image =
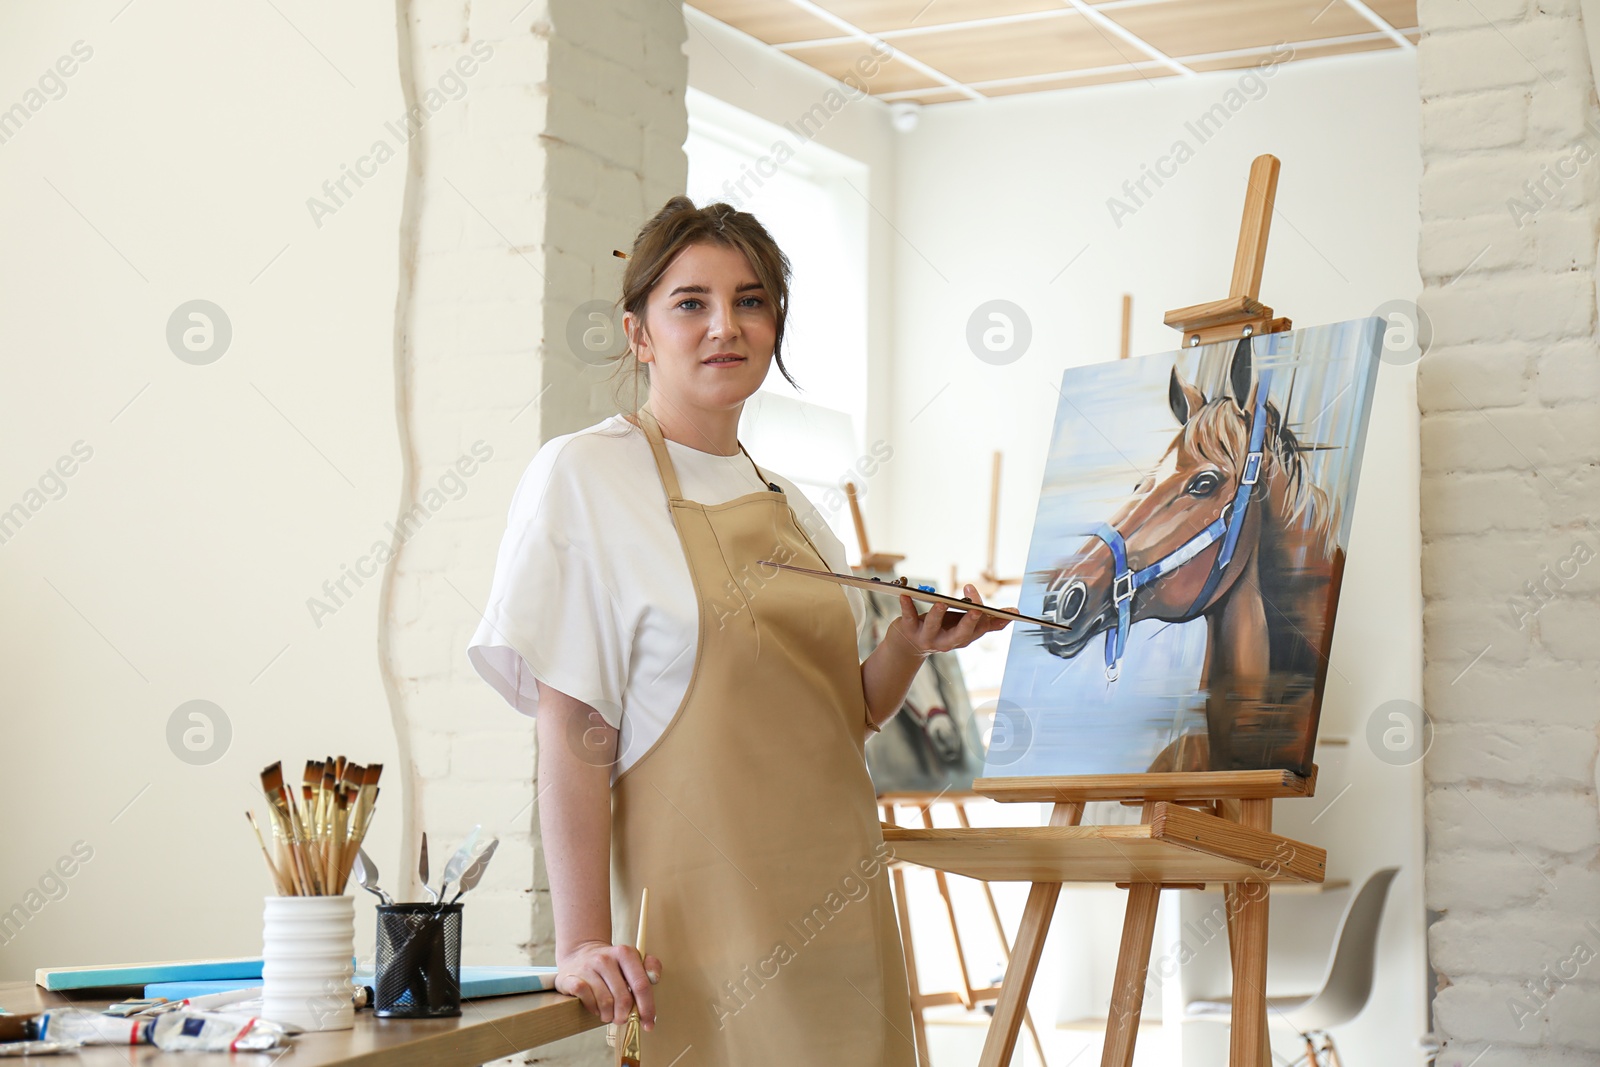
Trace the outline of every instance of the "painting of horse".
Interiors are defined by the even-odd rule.
[[[970,792],[974,778],[982,771],[984,747],[957,652],[942,652],[929,655],[914,676],[899,713],[866,741],[865,757],[876,794]],[[882,642],[892,621],[900,615],[899,598],[885,593],[866,592],[866,618],[858,629],[859,655],[865,660]],[[893,580],[896,576],[889,571],[854,571],[859,576]],[[911,579],[912,585],[933,585],[932,579]]]
[[[1285,769],[1309,774],[1384,325],[1376,317],[1065,371],[1019,607],[1068,629],[1028,628],[1013,634],[985,768],[988,776],[1124,773],[1141,771]]]

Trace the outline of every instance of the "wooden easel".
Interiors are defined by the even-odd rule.
[[[1009,1063],[1055,905],[1065,882],[1112,882],[1129,891],[1101,1063],[1103,1067],[1132,1065],[1160,890],[1224,883],[1233,978],[1230,1064],[1234,1067],[1269,1067],[1265,986],[1269,886],[1275,883],[1324,881],[1326,850],[1272,833],[1272,803],[1277,798],[1314,795],[1315,766],[1308,778],[1279,770],[1188,772],[976,780],[973,791],[1001,802],[1051,802],[1048,826],[974,829],[885,828],[884,833],[898,860],[983,880],[1032,882],[1011,960],[979,1067],[1005,1067]],[[1266,154],[1253,161],[1229,297],[1167,313],[1165,323],[1183,331],[1185,345],[1194,346],[1290,329],[1290,323],[1259,302],[1259,288],[1279,168],[1278,159]],[[1140,824],[1132,826],[1080,826],[1085,803],[1110,800],[1141,805]]]
[[[1166,312],[1164,323],[1184,333],[1184,345],[1188,347],[1240,339],[1255,334],[1283,332],[1293,328],[1289,318],[1274,318],[1272,309],[1260,303],[1259,296],[1262,273],[1281,162],[1276,157],[1264,154],[1255,158],[1251,167],[1240,234],[1228,298]]]
[[[909,982],[920,1067],[931,1067],[924,1013],[925,1008],[959,1004],[971,1011],[981,1004],[998,999],[1003,988],[999,985],[973,986],[945,870],[935,869],[936,883],[943,901],[961,975],[961,988],[951,991],[923,992],[920,985],[910,924],[903,865],[896,864],[891,871]],[[961,827],[971,829],[964,804],[978,797],[975,793],[920,793],[881,793],[878,798],[884,829],[897,826],[895,809],[899,805],[917,806],[923,828],[932,829],[931,807],[935,803],[951,803]],[[980,881],[1004,961],[1009,965],[1012,950],[988,881]],[[1047,1064],[1043,1043],[1025,1004],[1022,1019],[1028,1030],[1040,1064]]]
[[[978,1004],[997,999],[1000,986],[973,986],[945,872],[936,870],[936,882],[944,903],[961,973],[960,990],[923,993],[916,965],[904,871],[898,865],[891,872],[906,965],[920,1067],[931,1067],[924,1009],[960,1003],[969,1011]],[[976,794],[944,792],[936,793],[894,792],[878,794],[883,826],[896,825],[896,805],[917,805],[924,828],[932,828],[931,807],[936,802],[951,802],[962,827],[970,827],[964,804]],[[854,482],[847,482],[845,487],[860,551],[859,569],[891,571],[904,555],[872,552]],[[982,886],[1004,958],[1009,962],[1011,950],[990,886],[984,881]],[[1023,1017],[1042,1065],[1046,1061],[1043,1046],[1030,1015],[1025,1009]],[[995,453],[997,477],[999,453]]]
[[[863,514],[861,510],[854,482],[846,482],[845,489],[858,541],[860,553],[860,561],[858,569],[892,571],[897,563],[905,559],[903,555],[871,552]]]
[[[1119,360],[1126,360],[1130,357],[1131,339],[1132,294],[1124,294],[1122,298],[1122,312],[1119,354]]]
[[[1160,890],[1224,883],[1233,977],[1230,1063],[1234,1067],[1269,1067],[1265,986],[1268,904],[1266,886],[1279,882],[1321,882],[1325,874],[1326,850],[1270,833],[1273,799],[1314,794],[1315,772],[1307,779],[1284,771],[1200,772],[976,780],[973,791],[1001,802],[1051,802],[1049,826],[996,828],[885,828],[883,833],[897,860],[986,881],[1027,881],[1032,883],[979,1067],[1005,1067],[1011,1060],[1055,905],[1064,882],[1113,883],[1129,891],[1101,1063],[1103,1067],[1128,1067],[1132,1065]],[[1141,803],[1139,825],[1079,826],[1085,803],[1105,800]]]

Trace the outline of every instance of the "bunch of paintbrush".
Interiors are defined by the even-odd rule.
[[[344,892],[352,866],[371,821],[382,764],[363,767],[341,757],[307,761],[298,797],[292,785],[285,783],[281,761],[262,770],[261,781],[272,820],[276,857],[267,849],[253,812],[246,811],[280,895],[338,895]]]

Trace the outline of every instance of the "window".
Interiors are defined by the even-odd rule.
[[[687,96],[689,116],[687,193],[698,206],[721,199],[758,217],[789,258],[792,272],[783,361],[803,391],[797,393],[774,365],[760,391],[746,406],[740,437],[757,460],[796,482],[818,506],[842,541],[853,548],[855,539],[847,506],[827,506],[842,498],[836,491],[849,476],[865,491],[865,480],[851,470],[864,453],[867,369],[867,168],[861,163],[802,138],[794,129],[776,125],[691,88]]]

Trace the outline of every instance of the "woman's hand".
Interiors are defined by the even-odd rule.
[[[951,617],[946,604],[937,602],[925,613],[919,615],[912,597],[901,593],[902,616],[891,623],[891,632],[898,631],[899,638],[909,643],[920,657],[965,647],[980,637],[1009,625],[1010,620],[977,611],[965,611]],[[983,604],[981,597],[973,585],[967,584],[964,591],[974,604]]]
[[[661,961],[653,955],[641,956],[633,946],[625,944],[611,945],[601,941],[579,942],[558,964],[555,989],[559,992],[578,997],[586,1008],[602,1020],[620,1025],[626,1022],[636,1003],[644,1030],[653,1030],[656,1021],[652,985],[661,975]]]

